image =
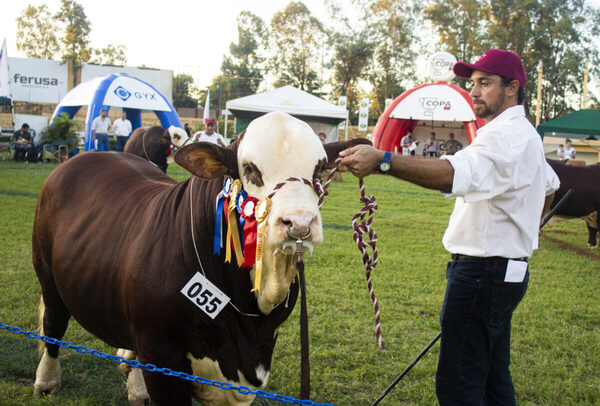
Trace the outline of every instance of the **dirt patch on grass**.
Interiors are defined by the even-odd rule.
[[[548,235],[548,231],[542,234],[542,238],[543,238],[557,245],[561,248],[567,250],[577,253],[578,255],[593,259],[600,260],[600,254],[593,252],[588,248],[582,248],[571,244],[554,237]]]

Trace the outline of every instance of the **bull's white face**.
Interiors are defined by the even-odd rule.
[[[174,145],[178,147],[182,147],[183,146],[188,142],[189,138],[187,133],[181,128],[173,126],[168,127],[168,132],[170,136],[171,142]]]
[[[245,189],[249,195],[259,199],[270,194],[276,185],[290,177],[299,177],[311,179],[325,172],[327,158],[321,142],[310,127],[305,123],[285,113],[269,113],[253,121],[248,127],[238,149],[238,170]],[[296,258],[294,240],[288,236],[288,229],[293,236],[302,237],[310,233],[310,237],[304,242],[311,249],[313,243],[321,243],[323,238],[321,218],[318,203],[318,197],[313,188],[301,182],[290,182],[277,191],[272,199],[272,206],[267,221],[263,259],[263,267],[260,290],[256,292],[259,307],[264,314],[269,314],[274,307],[285,299],[296,272],[295,264]],[[254,278],[254,269],[250,276]]]

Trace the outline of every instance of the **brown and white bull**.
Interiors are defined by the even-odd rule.
[[[124,148],[124,152],[139,156],[154,164],[166,173],[168,165],[173,162],[174,147],[180,148],[187,144],[190,139],[187,133],[179,127],[171,126],[166,130],[159,126],[154,126],[150,127],[140,127],[133,131],[128,140]]]
[[[54,170],[43,184],[37,205],[32,244],[33,263],[42,288],[43,333],[61,340],[71,315],[87,330],[110,345],[135,351],[138,361],[253,388],[264,388],[269,378],[272,355],[279,328],[292,312],[298,293],[295,264],[296,258],[286,230],[297,236],[310,234],[307,245],[322,242],[322,226],[317,196],[313,188],[301,182],[286,183],[272,198],[272,208],[267,220],[260,290],[251,293],[256,271],[238,267],[235,260],[225,263],[223,254],[213,255],[216,197],[222,189],[224,175],[241,179],[246,193],[257,198],[268,195],[279,182],[291,176],[312,179],[323,175],[328,159],[335,158],[349,143],[322,145],[308,125],[284,113],[270,113],[253,121],[240,141],[226,148],[207,143],[196,143],[185,146],[176,155],[176,162],[194,175],[179,184],[141,158],[127,154],[81,154]],[[208,405],[249,405],[255,397],[144,371],[143,375],[151,400],[158,405],[191,405],[192,396]],[[213,320],[180,292],[202,267],[207,278],[232,300]],[[45,347],[36,374],[34,394],[57,393],[60,387],[60,370],[57,345],[41,344]],[[129,400],[135,404],[147,397],[139,369],[128,378]]]

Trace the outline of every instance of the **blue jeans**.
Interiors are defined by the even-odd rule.
[[[125,146],[128,140],[128,136],[116,136],[116,149],[118,152],[122,152],[124,150],[124,146]]]
[[[436,381],[436,392],[440,405],[506,406],[516,404],[512,378],[509,370],[510,356],[511,319],[514,311],[526,292],[529,276],[528,270],[524,279],[521,283],[504,282],[508,259],[493,257],[491,258],[461,258],[448,263],[447,272],[447,287],[441,315],[442,336]]]
[[[97,151],[110,151],[109,142],[109,138],[108,134],[95,133],[97,134],[95,134],[97,141],[98,139],[98,146]]]

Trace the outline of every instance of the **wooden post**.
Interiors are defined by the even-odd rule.
[[[540,57],[539,64],[538,72],[537,95],[536,118],[536,127],[540,124],[541,120],[542,104],[542,86],[543,66],[543,62],[541,58]]]
[[[583,93],[582,104],[581,109],[586,109],[587,107],[587,94],[588,74],[589,70],[588,69],[588,58],[586,53],[586,61],[584,74]]]

